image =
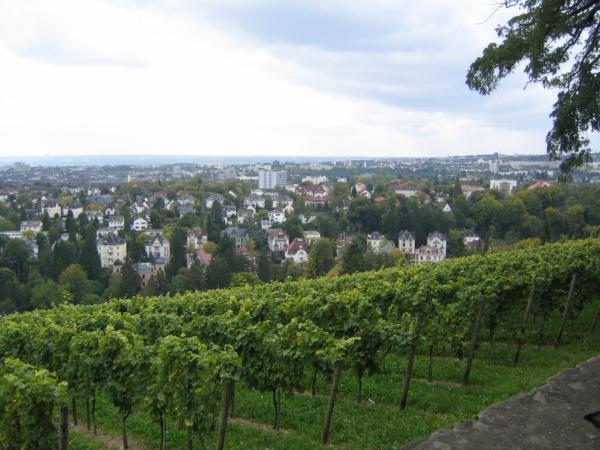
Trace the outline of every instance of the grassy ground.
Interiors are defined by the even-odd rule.
[[[513,345],[510,335],[498,336],[501,341],[492,345],[483,341],[477,351],[469,386],[461,385],[465,362],[448,355],[437,354],[434,359],[433,384],[426,381],[428,359],[423,348],[416,359],[415,376],[411,385],[408,407],[403,412],[398,407],[406,361],[404,356],[388,356],[386,372],[363,379],[363,395],[367,399],[360,404],[356,402],[357,380],[351,372],[344,372],[335,408],[329,447],[347,449],[397,449],[413,441],[427,437],[432,432],[460,421],[473,418],[478,412],[495,403],[540,385],[548,378],[563,369],[577,364],[600,353],[600,329],[592,337],[586,334],[591,319],[592,307],[577,322],[569,323],[560,348],[556,349],[549,345],[552,336],[547,336],[545,344],[540,347],[530,345],[523,348],[519,368],[512,367]],[[271,430],[273,415],[271,393],[264,393],[238,388],[236,394],[236,416],[241,418],[228,425],[226,448],[247,449],[309,449],[322,448],[319,439],[327,403],[328,381],[322,375],[318,381],[318,395],[313,398],[308,394],[300,393],[290,397],[282,395],[281,432]],[[153,449],[159,446],[159,428],[144,411],[138,411],[131,416],[128,422],[130,435],[142,448]],[[120,417],[114,408],[101,398],[97,410],[98,427],[106,433],[120,435],[121,429]],[[170,422],[168,431],[169,449],[186,449],[185,435]],[[87,436],[75,435],[70,448],[77,450],[93,450],[107,447],[97,446]],[[217,438],[215,434],[206,437],[206,448],[213,448]],[[554,320],[547,330],[557,329]],[[309,379],[305,387],[309,391]],[[83,402],[78,409],[83,411]]]

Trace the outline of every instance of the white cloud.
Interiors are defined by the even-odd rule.
[[[351,89],[337,89],[335,77],[305,63],[324,61],[323,57],[346,59],[349,55],[304,48],[310,58],[285,58],[285,53],[220,28],[208,16],[187,16],[171,2],[146,6],[126,1],[113,3],[97,0],[26,0],[0,3],[0,64],[3,82],[0,87],[0,152],[4,155],[67,154],[101,154],[304,155],[308,156],[341,155],[403,156],[504,151],[542,151],[544,130],[494,126],[475,112],[427,111],[388,103],[363,94],[354,96]],[[461,25],[482,16],[478,1],[461,2],[430,0],[418,4],[437,16],[452,13],[450,26],[441,34],[450,35]],[[329,2],[327,8],[345,7],[355,15],[401,13],[397,1],[379,0],[369,2]],[[407,93],[418,88],[419,79],[412,85],[371,82],[351,78],[342,81],[352,88],[367,83],[384,93],[394,90]],[[506,97],[502,100],[485,100],[488,110],[509,99],[518,105],[520,98]],[[424,57],[420,53],[404,54],[397,52],[391,57],[412,58],[415,65]],[[420,18],[414,6],[405,18],[413,22]],[[546,94],[537,92],[535,96],[545,106]],[[421,33],[435,33],[434,27],[422,27]],[[477,39],[489,39],[489,29]],[[457,39],[467,42],[471,32]]]

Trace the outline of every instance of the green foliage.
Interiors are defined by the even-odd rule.
[[[12,358],[5,358],[0,368],[0,447],[9,450],[32,449],[53,449],[58,447],[58,431],[55,416],[59,407],[66,403],[66,383],[59,383],[54,375],[44,369],[39,369]]]
[[[509,0],[500,5],[516,8],[517,12],[506,25],[496,28],[501,43],[491,43],[469,68],[466,82],[470,88],[486,95],[495,90],[501,80],[513,72],[524,61],[524,70],[530,81],[558,91],[557,100],[552,109],[553,126],[546,138],[548,156],[556,159],[566,156],[560,167],[566,172],[591,160],[590,142],[586,132],[590,130],[597,132],[600,128],[600,118],[598,72],[600,61],[600,36],[599,19],[600,7],[596,1],[578,0]]]
[[[330,271],[335,264],[335,248],[333,242],[328,239],[320,239],[313,243],[309,253],[309,256],[306,270],[309,277],[316,277],[324,275]]]

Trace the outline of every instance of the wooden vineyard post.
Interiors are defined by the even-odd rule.
[[[485,301],[482,294],[481,296],[479,306],[474,326],[472,332],[471,340],[470,344],[468,357],[463,378],[463,384],[468,384],[473,360],[478,336],[482,320],[485,305]]]
[[[404,380],[402,396],[400,402],[400,409],[403,410],[406,406],[412,375],[416,350],[416,343],[419,331],[419,328],[421,320],[421,314],[419,313],[416,318],[415,329],[412,338],[407,359],[407,367]]]
[[[225,441],[225,437],[227,422],[230,410],[231,402],[233,398],[234,386],[234,381],[227,381],[224,386],[224,396],[223,407],[221,412],[220,425],[217,446],[217,450],[223,450]]]
[[[335,400],[341,377],[343,364],[340,361],[336,366],[333,379],[330,395],[329,399],[327,412],[323,429],[321,439],[322,443],[325,444],[328,442],[328,439],[333,412],[334,408]]]
[[[69,424],[68,407],[65,405],[60,408],[60,421],[59,425],[60,431],[60,443],[59,450],[68,450],[69,434]]]
[[[572,302],[574,295],[575,286],[577,278],[577,274],[575,272],[572,277],[571,282],[563,315],[560,326],[554,345],[557,348],[560,344],[566,323],[570,310],[572,306]]]
[[[600,305],[599,305],[594,317],[591,327],[589,332],[590,334],[594,332],[598,323],[600,319]]]
[[[529,316],[535,297],[535,283],[533,283],[530,293],[527,305],[525,310],[522,324],[517,337],[517,341],[515,354],[513,360],[514,367],[518,365],[520,354],[523,343],[523,335],[525,331]]]

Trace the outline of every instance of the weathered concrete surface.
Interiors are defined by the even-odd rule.
[[[574,368],[565,370],[551,378],[542,386],[526,394],[522,394],[484,410],[474,422],[470,421],[460,423],[450,430],[441,430],[431,435],[426,441],[410,445],[405,449],[434,450],[482,449],[491,450],[497,449],[508,450],[519,449],[528,450],[547,449],[600,450],[600,428],[596,428],[592,423],[584,419],[586,415],[600,410],[600,355],[583,363]]]

